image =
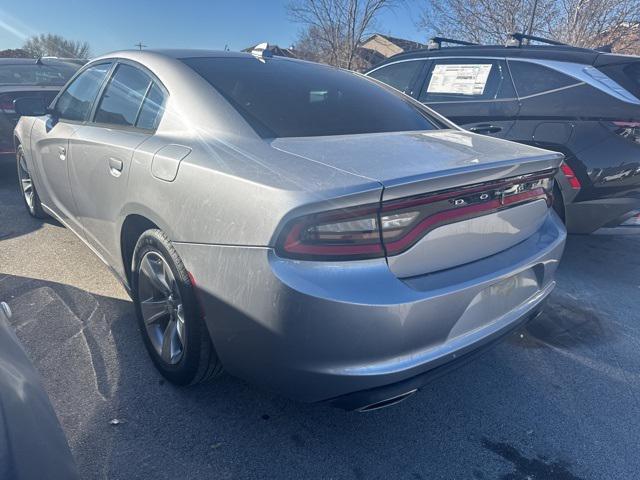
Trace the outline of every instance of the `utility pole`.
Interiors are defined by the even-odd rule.
[[[534,1],[531,14],[527,33],[528,35],[532,35],[533,28],[534,22],[535,17],[538,4],[538,0],[534,0]],[[528,38],[527,40],[527,44],[531,43],[530,42]]]
[[[134,46],[138,47],[140,51],[144,48],[148,46],[144,44],[143,44],[141,40],[140,42],[134,45]]]

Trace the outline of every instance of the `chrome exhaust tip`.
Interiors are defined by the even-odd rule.
[[[368,412],[392,406],[397,404],[403,401],[417,392],[418,389],[412,389],[412,390],[405,392],[371,404],[366,405],[362,407],[356,409],[357,412]]]

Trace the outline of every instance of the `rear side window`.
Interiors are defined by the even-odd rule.
[[[143,102],[137,122],[136,127],[144,129],[153,130],[156,128],[162,115],[164,108],[165,97],[164,93],[159,86],[154,83],[149,90],[146,97]]]
[[[547,67],[524,61],[509,61],[509,66],[519,98],[538,94],[580,83],[580,81],[574,78]]]
[[[193,69],[221,93],[234,108],[238,111],[260,136],[265,138],[357,134],[383,132],[428,130],[436,128],[437,124],[426,111],[415,106],[401,95],[391,92],[365,77],[339,69],[323,65],[277,58],[272,58],[265,61],[254,58],[187,58],[181,60]]]
[[[487,100],[515,98],[515,93],[505,61],[479,58],[471,59],[454,59],[434,60],[432,65],[423,85],[419,98],[423,102],[453,102]]]
[[[78,67],[69,64],[47,65],[38,64],[34,63],[30,65],[21,64],[15,65],[0,65],[0,85],[26,85],[49,86],[63,86],[76,71]]]
[[[612,64],[598,67],[598,69],[616,82],[635,96],[635,97],[640,99],[640,62],[628,63],[629,56],[624,58],[625,63]]]
[[[94,118],[94,122],[123,126],[134,126],[146,95],[151,83],[150,77],[137,68],[126,64],[119,64],[105,89]]]
[[[105,63],[89,67],[76,78],[72,82],[62,94],[57,101],[55,109],[57,114],[60,119],[75,121],[85,121],[89,115],[94,101],[104,81],[107,74],[111,67],[111,63]]]
[[[405,61],[382,67],[367,75],[389,85],[398,90],[405,93],[411,93],[410,88],[418,72],[424,66],[424,61]]]

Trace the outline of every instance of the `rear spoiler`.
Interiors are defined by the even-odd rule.
[[[518,158],[479,165],[472,164],[454,169],[449,169],[443,172],[434,172],[409,178],[405,177],[398,180],[396,184],[390,182],[385,188],[385,201],[454,188],[459,186],[498,180],[505,178],[545,171],[558,169],[564,158],[563,154],[554,151],[534,157]]]
[[[624,64],[640,62],[640,57],[631,55],[627,55],[606,53],[603,53],[597,56],[593,64],[594,67],[600,67],[612,65],[620,65]]]

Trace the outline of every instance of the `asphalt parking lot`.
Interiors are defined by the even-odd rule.
[[[437,380],[405,402],[393,408],[365,414],[348,413],[322,405],[298,404],[225,375],[214,383],[187,389],[176,388],[163,381],[148,358],[136,327],[132,303],[104,265],[67,230],[53,221],[36,221],[28,216],[17,193],[12,162],[0,162],[0,299],[8,302],[14,312],[12,323],[43,379],[81,472],[86,479],[180,478],[441,479],[603,479],[636,478],[640,469],[640,289],[640,236],[577,236],[569,239],[555,292],[542,316],[475,362]]]

